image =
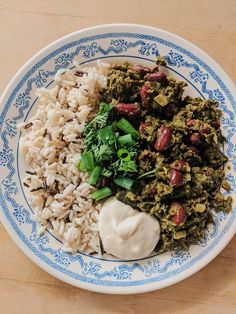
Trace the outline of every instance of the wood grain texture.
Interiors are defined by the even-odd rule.
[[[186,0],[121,0],[117,1],[103,0],[3,0],[0,3],[0,93],[4,90],[9,80],[24,62],[40,49],[51,42],[66,34],[82,28],[106,23],[123,22],[145,24],[165,29],[184,37],[196,44],[207,52],[222,65],[234,81],[236,81],[236,0],[194,0],[190,1]],[[36,314],[71,313],[108,314],[119,313],[134,314],[148,313],[173,313],[230,314],[236,313],[236,238],[234,238],[224,251],[212,262],[202,270],[190,278],[178,284],[159,291],[135,296],[111,296],[93,293],[72,287],[52,277],[33,264],[18,248],[9,237],[1,224],[0,226],[0,313],[5,314],[32,313]]]

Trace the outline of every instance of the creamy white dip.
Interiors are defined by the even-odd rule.
[[[115,197],[111,197],[103,205],[99,216],[98,227],[103,246],[105,251],[121,259],[139,259],[148,256],[154,249],[160,237],[160,226],[159,221],[146,213],[135,210],[131,207],[119,201]]]

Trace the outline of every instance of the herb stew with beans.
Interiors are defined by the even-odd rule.
[[[160,239],[155,249],[159,253],[169,250],[186,250],[192,243],[197,243],[203,239],[209,224],[214,223],[213,212],[217,211],[230,212],[232,204],[231,196],[224,196],[219,189],[223,186],[228,192],[231,188],[225,180],[224,165],[228,160],[220,148],[225,140],[220,128],[221,111],[216,101],[182,96],[186,82],[178,81],[162,72],[160,68],[166,64],[164,58],[160,57],[156,60],[157,66],[152,69],[140,65],[118,64],[112,66],[107,76],[108,82],[107,87],[101,94],[101,101],[98,113],[86,126],[83,134],[85,139],[85,150],[78,165],[80,171],[90,172],[89,183],[98,189],[92,194],[95,201],[102,200],[113,194],[120,201],[137,210],[148,213],[159,221],[161,230]]]

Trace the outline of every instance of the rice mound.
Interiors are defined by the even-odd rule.
[[[71,252],[82,251],[89,253],[101,253],[98,231],[97,222],[101,204],[93,202],[91,194],[94,188],[87,183],[87,174],[78,171],[77,166],[83,151],[84,144],[82,133],[87,121],[91,119],[97,112],[100,94],[107,84],[106,75],[109,65],[98,61],[97,67],[79,68],[77,64],[74,70],[59,70],[55,77],[55,85],[50,89],[41,88],[37,91],[38,101],[38,108],[36,114],[28,121],[18,126],[23,133],[20,142],[20,152],[24,157],[29,168],[27,175],[23,182],[27,191],[27,197],[35,213],[35,217],[42,225],[38,233],[42,234],[47,228],[52,230],[62,241],[64,245],[64,249]]]

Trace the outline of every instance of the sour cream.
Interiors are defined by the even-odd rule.
[[[108,253],[125,260],[142,258],[148,256],[154,249],[160,238],[160,226],[159,221],[146,213],[135,210],[131,207],[119,201],[115,197],[111,197],[103,205],[99,216],[98,227],[104,250]]]

